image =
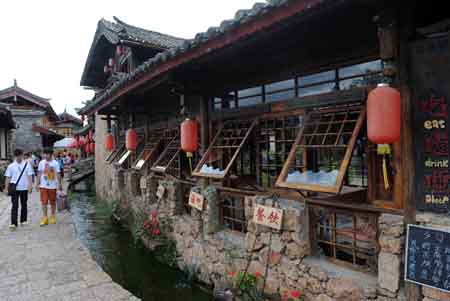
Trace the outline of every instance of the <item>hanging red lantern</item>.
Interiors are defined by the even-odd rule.
[[[84,147],[84,149],[87,155],[88,154],[90,153],[90,148],[89,144],[85,144]]]
[[[191,119],[187,119],[181,123],[181,149],[186,152],[188,157],[192,157],[192,153],[196,152],[198,148],[198,125],[196,121]]]
[[[116,55],[119,56],[123,53],[122,50],[122,46],[121,45],[117,45],[116,48]]]
[[[126,133],[126,146],[127,150],[134,151],[136,151],[137,147],[137,134],[136,129],[132,128],[130,129],[128,129]]]
[[[110,151],[109,152],[113,150],[114,148],[114,138],[112,134],[110,133],[109,132],[106,136],[105,141],[105,147],[106,151]]]
[[[391,87],[387,84],[379,84],[378,87],[373,90],[369,93],[367,104],[367,128],[369,140],[377,144],[390,144],[400,140],[400,119],[401,115],[400,110],[400,101],[401,97],[399,91]]]
[[[95,143],[93,142],[92,141],[89,145],[90,149],[89,148],[91,154],[95,153]]]

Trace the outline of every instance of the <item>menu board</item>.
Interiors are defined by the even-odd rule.
[[[408,281],[450,292],[450,232],[414,225],[408,225],[407,234],[405,269],[405,280]]]
[[[450,213],[450,206],[449,202],[450,194],[449,151],[449,119],[450,79],[450,56],[449,37],[445,37],[429,39],[415,42],[411,45],[413,105],[414,115],[414,146],[416,154],[416,202],[418,210],[446,213]]]

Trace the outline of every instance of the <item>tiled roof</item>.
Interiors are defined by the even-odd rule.
[[[97,28],[86,62],[81,81],[81,85],[86,86],[90,86],[89,73],[96,59],[97,46],[100,45],[102,40],[106,39],[110,44],[115,45],[119,44],[122,41],[128,41],[140,46],[161,51],[166,50],[170,48],[179,46],[183,43],[184,39],[179,38],[157,32],[144,29],[130,25],[120,20],[116,17],[114,17],[115,22],[112,22],[102,19],[98,22]],[[103,66],[101,66],[101,70],[103,70]]]
[[[302,11],[309,11],[318,7],[325,3],[334,2],[331,0],[270,0],[266,3],[256,3],[251,9],[245,10],[240,10],[236,12],[234,19],[222,21],[219,27],[210,27],[206,32],[198,33],[193,40],[185,40],[181,45],[159,53],[136,68],[131,74],[116,82],[109,88],[105,90],[103,94],[97,96],[95,100],[90,103],[79,111],[80,114],[89,113],[105,100],[112,96],[122,88],[128,84],[135,81],[144,75],[158,68],[165,63],[190,52],[196,49],[210,41],[220,37],[238,28],[238,27],[265,16],[276,9],[296,3],[302,5]]]
[[[65,122],[67,121],[76,123],[82,125],[82,120],[77,117],[74,116],[70,114],[65,111],[58,116],[60,120],[58,121],[61,122]]]
[[[63,138],[65,137],[61,135],[50,129],[36,124],[32,124],[32,131],[38,133],[39,133],[46,136],[54,136],[56,137]]]
[[[116,17],[113,18],[117,23],[110,22],[104,19],[101,20],[106,29],[108,29],[112,35],[115,35],[119,38],[123,40],[131,41],[142,44],[145,46],[154,47],[162,49],[167,49],[181,45],[184,39],[175,37],[157,32],[144,29],[130,25],[122,21]],[[116,39],[111,39],[114,41]]]
[[[51,99],[41,97],[34,94],[16,85],[15,85],[8,88],[1,90],[0,91],[0,101],[4,99],[16,96],[20,96],[42,107],[46,107],[50,105],[49,100]]]

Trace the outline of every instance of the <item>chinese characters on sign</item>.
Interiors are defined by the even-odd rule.
[[[450,233],[436,229],[413,225],[408,225],[406,251],[405,280],[446,291],[450,291]]]
[[[282,226],[283,210],[281,209],[274,208],[260,205],[256,205],[254,210],[253,221],[257,224],[262,225],[279,230],[280,230]]]
[[[447,37],[417,42],[412,46],[414,92],[414,105],[415,109],[414,124],[414,135],[416,159],[416,193],[417,209],[422,210],[450,213],[450,204],[449,141],[449,113],[450,85],[448,81],[450,74],[450,53],[449,41]]]
[[[201,211],[203,210],[204,197],[200,194],[193,191],[191,191],[189,197],[189,206],[190,206]]]

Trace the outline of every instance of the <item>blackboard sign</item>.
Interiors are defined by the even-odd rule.
[[[450,77],[450,52],[449,39],[447,36],[414,42],[411,46],[413,102],[414,118],[414,144],[416,155],[416,203],[419,210],[450,213],[450,204],[449,141]]]
[[[408,225],[407,234],[405,270],[405,280],[419,284],[431,287],[448,292],[450,292],[450,232],[414,225]]]

